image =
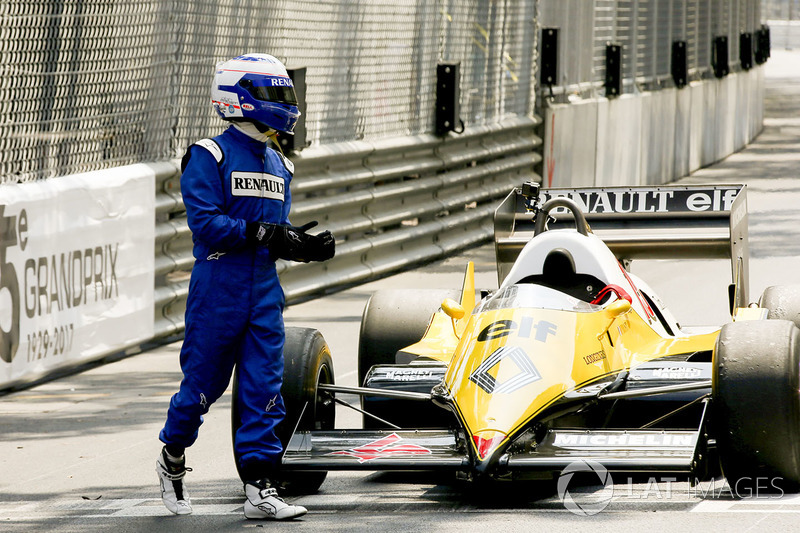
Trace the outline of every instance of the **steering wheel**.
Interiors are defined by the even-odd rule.
[[[586,236],[591,230],[583,213],[577,203],[570,199],[565,197],[551,198],[541,207],[536,219],[534,231],[534,237],[547,230],[546,225],[549,218],[550,211],[559,207],[563,207],[570,211],[575,221],[576,229],[580,234]]]

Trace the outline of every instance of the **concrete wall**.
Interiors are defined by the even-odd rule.
[[[749,71],[735,72],[723,78],[694,82],[683,88],[628,94],[612,99],[601,98],[581,100],[575,103],[549,105],[544,112],[545,127],[543,153],[544,158],[543,183],[547,187],[630,185],[650,185],[667,183],[716,162],[741,149],[761,131],[763,116],[763,67],[755,67]]]

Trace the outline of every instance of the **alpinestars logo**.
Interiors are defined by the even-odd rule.
[[[291,229],[287,231],[287,236],[289,240],[296,244],[302,244],[302,238],[301,240],[299,233]]]
[[[499,348],[483,361],[470,376],[469,380],[475,383],[489,394],[508,394],[514,392],[531,383],[540,380],[541,376],[524,350],[519,347],[504,347]],[[507,358],[511,359],[520,371],[512,377],[507,379],[503,383],[498,384],[496,378],[490,374],[490,370]]]
[[[401,456],[409,456],[430,455],[432,451],[419,445],[402,443],[403,439],[396,432],[392,434],[361,446],[346,450],[337,451],[329,453],[328,455],[342,455],[356,458],[361,463],[377,459]]]
[[[278,395],[276,395],[271,399],[270,399],[266,406],[265,411],[266,412],[268,412],[277,405],[277,403]]]

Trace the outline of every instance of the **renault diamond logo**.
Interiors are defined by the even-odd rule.
[[[519,347],[503,347],[499,348],[483,361],[474,372],[468,378],[488,393],[507,394],[514,392],[527,385],[539,380],[541,376],[524,350]],[[517,374],[502,383],[498,384],[495,378],[488,372],[506,358],[510,358],[515,364],[519,370]]]

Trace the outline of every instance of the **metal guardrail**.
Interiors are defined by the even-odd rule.
[[[338,240],[336,258],[324,263],[301,264],[279,261],[278,270],[288,303],[325,291],[365,281],[412,265],[424,263],[489,240],[493,233],[492,218],[495,208],[514,186],[526,180],[542,181],[533,171],[541,156],[535,151],[542,142],[534,132],[541,119],[514,117],[494,125],[467,128],[463,134],[443,138],[427,135],[333,144],[307,149],[292,157],[296,169],[292,187],[292,220],[296,225],[318,219],[321,228],[332,230]],[[157,170],[155,269],[155,334],[157,338],[179,333],[182,329],[190,272],[193,264],[191,234],[187,224],[181,196],[177,163],[163,163]]]
[[[184,326],[183,316],[188,290],[189,275],[193,264],[191,231],[189,229],[182,197],[180,193],[180,165],[176,162],[163,164],[156,172],[156,207],[155,258],[154,329],[156,338],[173,335],[183,330]]]

